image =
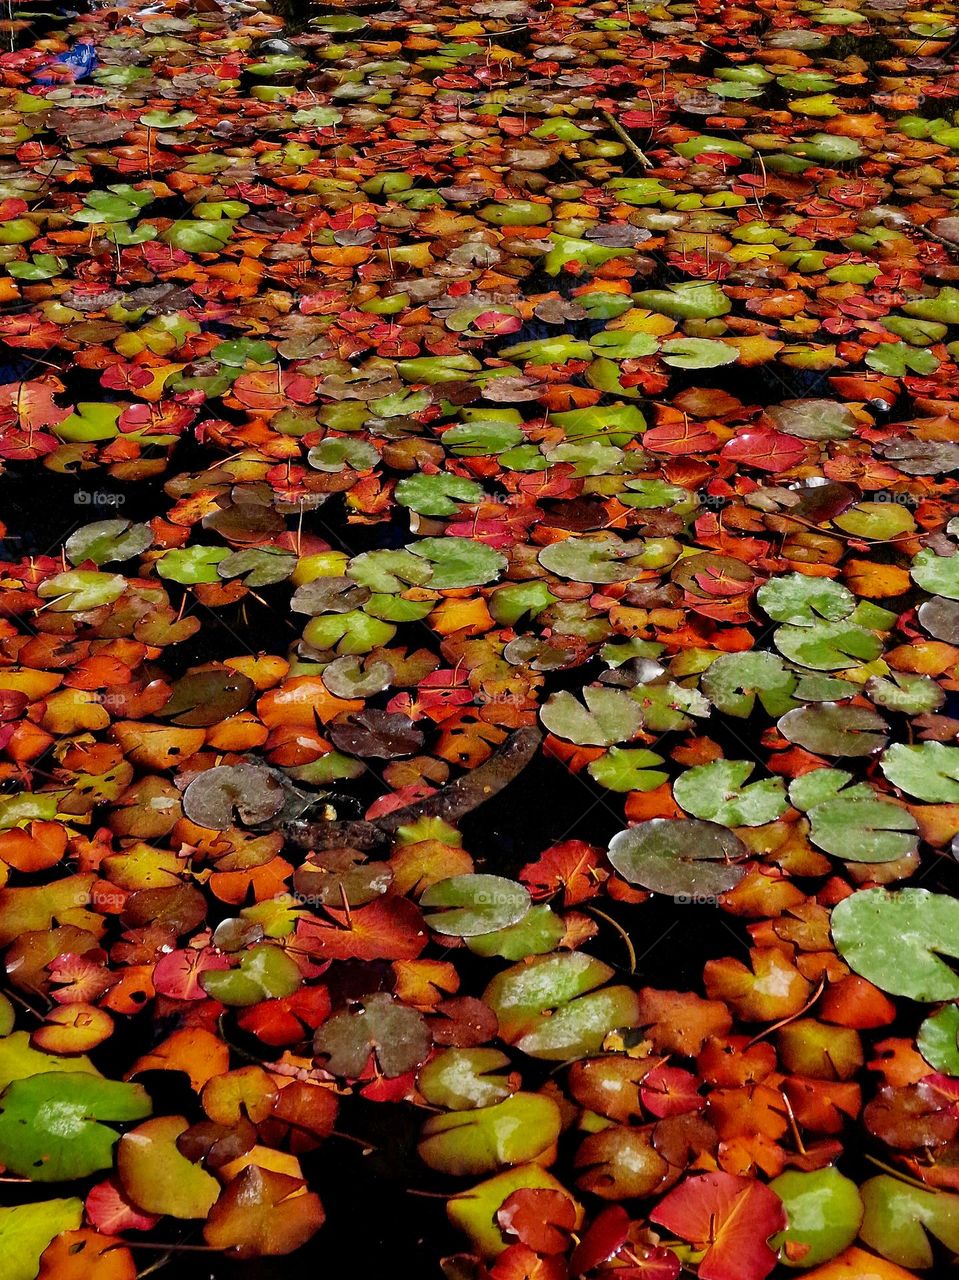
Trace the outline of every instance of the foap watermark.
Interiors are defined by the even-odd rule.
[[[702,893],[693,893],[689,894],[679,894],[673,895],[673,902],[678,905],[711,906],[715,906],[720,903],[720,899],[717,895]]]
[[[120,507],[126,503],[126,495],[100,490],[79,490],[74,495],[74,505],[105,507]]]
[[[83,701],[89,703],[95,703],[103,706],[108,709],[112,707],[123,707],[129,700],[129,695],[122,692],[109,692],[96,690],[84,691]]]
[[[497,692],[489,692],[482,689],[473,693],[473,700],[476,704],[485,705],[508,705],[526,709],[529,701],[529,696],[520,693],[503,691]]]
[[[884,503],[907,507],[917,507],[923,500],[922,496],[907,492],[886,490],[877,490],[868,495],[868,501],[879,503]]]
[[[698,501],[699,506],[708,509],[717,510],[721,510],[731,503],[733,499],[730,495],[718,494],[714,494],[704,491],[697,491],[695,495]]]

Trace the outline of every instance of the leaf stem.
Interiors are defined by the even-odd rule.
[[[622,938],[629,957],[629,973],[635,974],[637,966],[637,959],[634,947],[627,932],[615,919],[595,906],[589,905],[584,908],[589,913],[603,920],[616,930]]]

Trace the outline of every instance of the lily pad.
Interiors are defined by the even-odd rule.
[[[938,742],[925,742],[914,745],[895,743],[886,750],[880,762],[883,774],[893,784],[909,795],[929,802],[959,804],[959,748],[948,746]]]
[[[563,690],[552,693],[541,709],[540,718],[545,727],[557,736],[581,745],[612,746],[617,743],[628,741],[637,735],[643,723],[642,709],[624,691],[596,686],[587,686],[582,693],[585,706],[570,692]]]
[[[83,526],[72,534],[65,544],[65,551],[71,562],[76,565],[89,560],[99,566],[105,563],[128,560],[140,554],[153,544],[152,532],[147,524],[134,524],[127,520],[117,519],[100,521]]]
[[[53,1239],[62,1234],[79,1229],[83,1216],[83,1201],[77,1198],[59,1198],[0,1209],[0,1243],[7,1280],[36,1280],[40,1265],[41,1255]]]
[[[861,1232],[862,1239],[882,1256],[903,1267],[921,1269],[934,1266],[934,1255],[929,1236],[937,1240],[952,1254],[959,1252],[959,1196],[932,1189],[927,1190],[882,1173],[863,1184],[862,1195],[865,1211]]]
[[[788,807],[782,779],[773,778],[747,783],[756,766],[750,761],[721,760],[690,768],[678,778],[673,787],[676,802],[693,817],[727,826],[759,826],[780,818]]]
[[[839,953],[854,971],[886,992],[918,1001],[955,1000],[959,995],[959,977],[944,956],[954,961],[959,955],[959,900],[923,889],[907,888],[892,892],[879,888],[855,892],[832,908],[832,934]]]
[[[779,719],[778,728],[785,738],[811,752],[829,756],[851,757],[872,755],[887,744],[889,736],[889,724],[871,708],[826,702],[793,709]]]
[[[562,1061],[596,1052],[609,1032],[618,1027],[635,1025],[639,1017],[639,1002],[636,993],[626,986],[604,986],[615,973],[608,965],[579,951],[537,957],[513,966],[493,978],[482,997],[498,1016],[500,1037],[524,1053],[537,1058]]]
[[[857,1238],[863,1218],[864,1206],[859,1187],[832,1166],[823,1169],[808,1171],[790,1170],[772,1181],[770,1187],[782,1200],[788,1220],[788,1228],[776,1242],[781,1245],[780,1261],[787,1266],[807,1268],[819,1265],[843,1252]]]
[[[692,820],[651,819],[638,824],[616,835],[609,846],[609,861],[625,880],[662,894],[698,899],[715,899],[718,895],[735,887],[745,874],[743,867],[737,864],[747,856],[746,846],[731,832],[714,823]]]
[[[468,874],[441,880],[430,886],[420,898],[420,904],[426,911],[426,920],[433,932],[456,937],[471,937],[516,925],[528,912],[531,906],[529,893],[523,885],[500,876],[484,874]]]
[[[112,1166],[113,1149],[120,1135],[103,1121],[123,1122],[141,1119],[151,1113],[151,1100],[141,1085],[111,1081],[86,1072],[51,1072],[12,1082],[0,1097],[0,1159],[9,1171],[35,1181],[69,1181]]]

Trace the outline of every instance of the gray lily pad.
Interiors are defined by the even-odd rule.
[[[652,819],[638,824],[616,835],[610,844],[608,856],[611,864],[627,881],[662,894],[700,898],[713,898],[735,887],[745,874],[743,867],[736,864],[748,855],[748,850],[736,836],[724,827],[708,822],[692,820]]]

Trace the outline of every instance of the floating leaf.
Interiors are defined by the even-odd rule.
[[[0,1096],[0,1160],[10,1171],[35,1181],[68,1181],[111,1166],[118,1133],[102,1121],[133,1121],[150,1114],[151,1101],[141,1086],[110,1081],[86,1072],[57,1071],[13,1081]]]
[[[892,783],[908,794],[929,801],[952,803],[959,802],[959,748],[949,747],[937,742],[928,742],[916,745],[894,744],[884,752],[880,763],[884,775]]]
[[[61,1234],[79,1228],[83,1213],[83,1202],[75,1198],[59,1198],[36,1203],[0,1208],[0,1246],[3,1250],[9,1280],[35,1280],[39,1270],[41,1255],[51,1241]]]
[[[694,817],[727,826],[758,826],[775,820],[785,812],[786,806],[783,784],[780,779],[768,779],[746,784],[755,767],[751,762],[722,760],[694,767],[686,771],[674,784],[674,794],[681,807]]]
[[[786,1226],[786,1215],[779,1197],[771,1189],[756,1181],[721,1172],[688,1178],[663,1199],[651,1213],[651,1220],[706,1251],[697,1271],[703,1280],[762,1280],[775,1266],[776,1255],[767,1243],[769,1237]]]
[[[314,1041],[314,1054],[322,1059],[331,1073],[352,1078],[360,1076],[371,1054],[375,1055],[379,1070],[387,1077],[399,1076],[422,1063],[429,1052],[431,1037],[424,1019],[416,1010],[408,1008],[383,992],[367,997],[356,1008],[333,1014],[317,1032]]]
[[[740,840],[724,827],[701,821],[654,819],[637,825],[614,836],[609,848],[609,860],[618,872],[628,881],[664,894],[697,899],[713,898],[734,887],[742,878],[744,871],[737,863],[745,857],[747,850]]]
[[[186,1120],[175,1115],[156,1116],[122,1136],[117,1149],[117,1171],[124,1191],[139,1208],[153,1214],[164,1214],[181,1219],[205,1218],[217,1199],[220,1187],[215,1178],[180,1153],[176,1142],[189,1126]]]
[[[837,905],[832,911],[832,930],[837,949],[853,970],[885,991],[920,1001],[950,1000],[959,997],[959,980],[945,957],[955,957],[959,951],[959,903],[949,897],[923,889],[907,888],[891,893],[879,888],[854,893]]]
[[[439,881],[428,888],[420,899],[420,905],[427,909],[426,920],[433,932],[456,937],[474,937],[517,924],[528,913],[530,906],[529,892],[521,885],[500,876],[482,874],[458,876]]]
[[[924,1190],[882,1173],[863,1184],[862,1195],[865,1211],[861,1232],[863,1241],[883,1256],[902,1266],[923,1269],[935,1264],[929,1235],[939,1241],[952,1253],[959,1249],[959,1196]]]
[[[418,1148],[419,1155],[429,1167],[456,1176],[475,1176],[542,1157],[553,1147],[561,1132],[561,1115],[555,1101],[539,1094],[516,1093],[500,1103],[459,1112],[455,1111],[429,1119],[422,1128]]]
[[[787,1265],[807,1268],[827,1261],[848,1248],[858,1236],[863,1219],[864,1205],[857,1185],[832,1166],[820,1170],[806,1171],[790,1170],[772,1181],[769,1188],[782,1200],[788,1224],[781,1243],[781,1260]]]
[[[635,994],[624,986],[602,987],[614,974],[608,966],[580,952],[536,957],[525,964],[515,965],[494,978],[487,988],[483,998],[498,1015],[500,1036],[530,1056],[560,1061],[596,1051],[606,1034],[615,1027],[633,1024],[639,1015]]]
[[[570,693],[562,691],[552,694],[541,710],[541,719],[545,727],[558,736],[580,744],[607,746],[632,739],[636,735],[643,723],[642,711],[624,692],[600,687],[587,687],[583,692],[585,707]]]

